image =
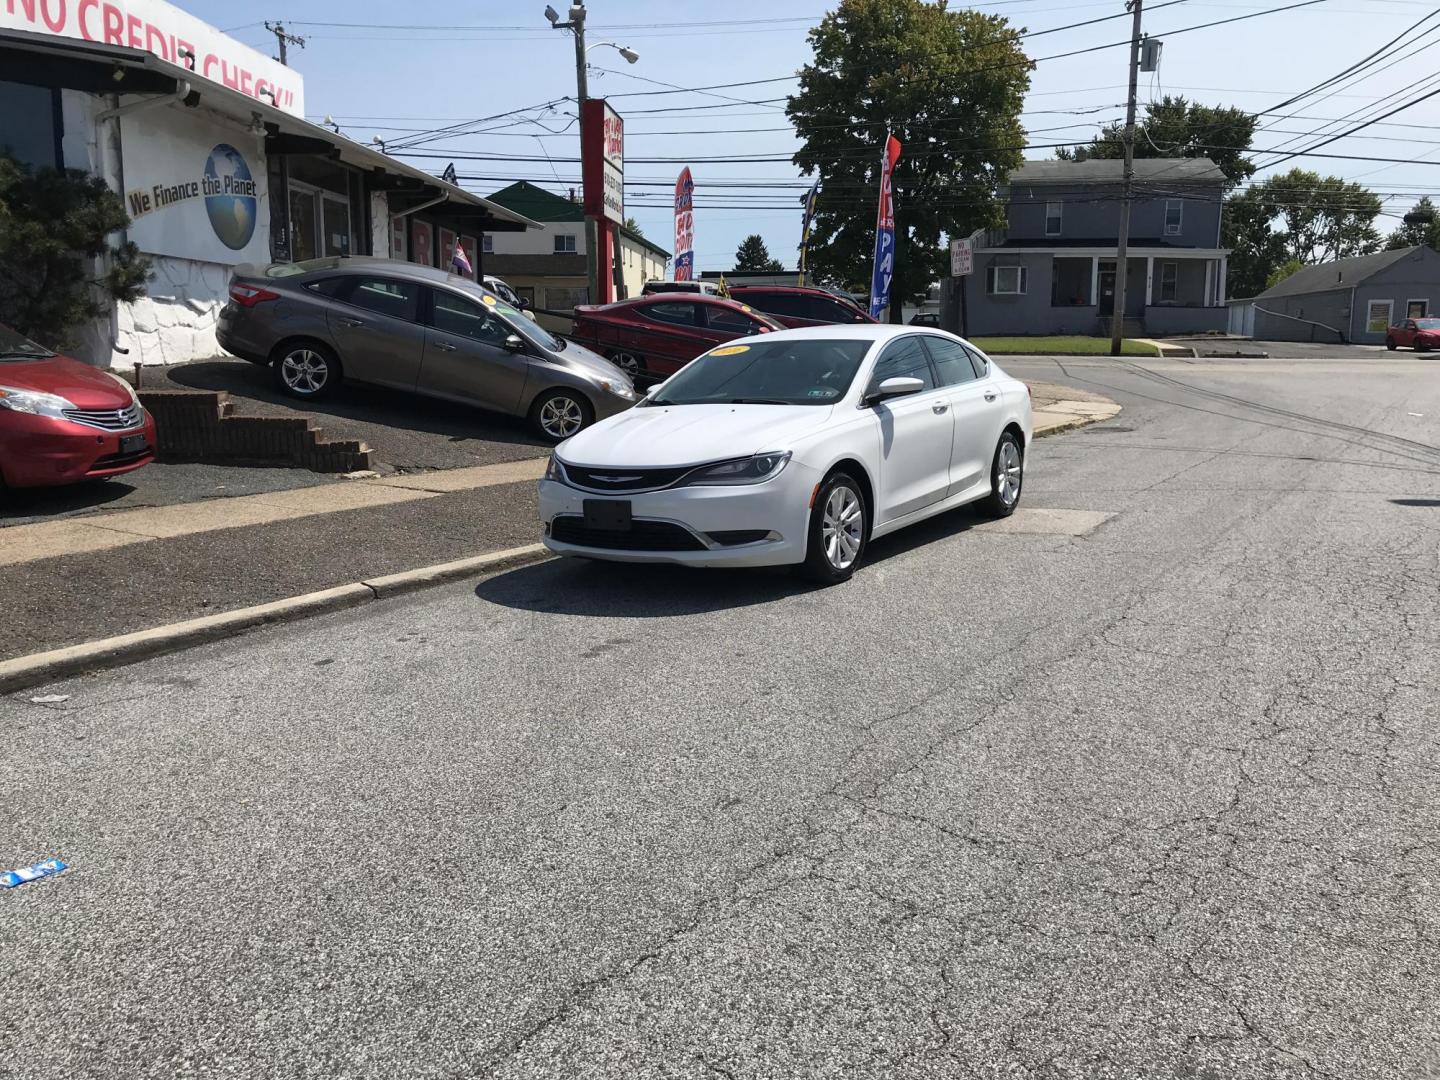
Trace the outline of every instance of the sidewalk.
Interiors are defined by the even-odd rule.
[[[161,506],[93,511],[85,516],[0,527],[0,594],[7,596],[7,618],[0,623],[0,660],[277,600],[365,579],[534,543],[538,540],[535,482],[544,470],[543,456],[518,461],[359,480],[320,480],[309,486]],[[1113,402],[1069,387],[1035,383],[1032,387],[1037,437],[1110,417],[1120,410]]]

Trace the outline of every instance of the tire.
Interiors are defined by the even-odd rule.
[[[287,342],[276,348],[271,364],[276,384],[285,393],[301,400],[317,400],[328,396],[341,381],[342,373],[339,360],[331,349],[315,341]]]
[[[991,477],[992,491],[985,499],[983,505],[986,512],[992,517],[1006,517],[1013,514],[1019,502],[1023,486],[1023,449],[1014,433],[1007,430],[1000,436],[992,462]]]
[[[823,585],[832,585],[848,580],[860,566],[864,556],[869,534],[868,507],[862,486],[846,472],[837,472],[828,477],[820,486],[813,503],[807,534],[806,558],[798,568],[802,576]]]
[[[1395,351],[1397,347],[1397,344],[1393,338],[1387,336],[1385,343],[1386,350]]]
[[[540,394],[532,404],[529,414],[530,424],[542,438],[557,443],[577,433],[590,425],[594,419],[593,407],[581,392],[565,389],[556,389]]]
[[[1429,350],[1428,346],[1424,345],[1417,339],[1412,346],[1417,353],[1424,352],[1428,352]]]
[[[607,358],[634,380],[647,374],[646,368],[642,357],[635,353],[621,350],[610,353]]]

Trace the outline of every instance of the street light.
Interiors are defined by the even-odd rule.
[[[616,43],[607,41],[595,43],[586,47],[586,52],[594,48],[605,46],[615,48],[626,61],[632,65],[638,61],[639,57],[638,53],[627,47],[622,46]]]

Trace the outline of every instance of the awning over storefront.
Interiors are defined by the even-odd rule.
[[[271,104],[195,75],[190,71],[144,51],[113,45],[11,30],[0,31],[0,72],[6,80],[54,88],[121,95],[121,106],[151,95],[183,96],[186,107],[212,111],[255,126],[256,133],[264,129],[266,154],[322,156],[341,161],[366,173],[368,189],[388,193],[392,210],[401,213],[433,204],[479,233],[517,232],[542,226],[517,213],[329,129],[284,112]]]

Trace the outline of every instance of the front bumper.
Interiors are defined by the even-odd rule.
[[[560,555],[633,563],[664,563],[702,567],[745,567],[795,564],[804,560],[810,512],[809,499],[821,476],[813,470],[791,461],[779,476],[763,484],[732,487],[686,487],[629,495],[608,496],[587,492],[556,481],[542,480],[539,485],[539,507],[546,548]],[[583,518],[585,500],[629,501],[634,522],[660,525],[650,532],[684,530],[690,550],[641,550],[619,546],[602,547],[561,541],[554,536],[556,517]],[[717,541],[711,533],[762,533],[765,538],[731,545]],[[622,545],[633,542],[622,535],[606,542]]]
[[[69,484],[128,473],[149,464],[156,458],[156,427],[153,417],[142,409],[142,426],[122,431],[107,431],[61,419],[19,413],[8,411],[0,412],[0,478],[11,487],[34,487]],[[139,451],[121,452],[121,439],[144,434],[145,446]]]

